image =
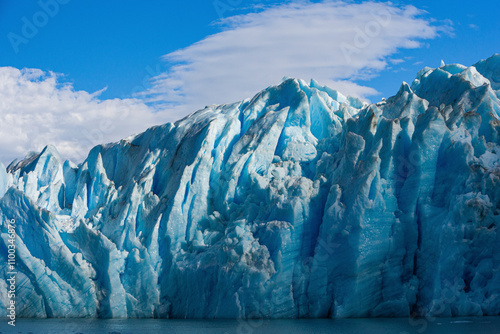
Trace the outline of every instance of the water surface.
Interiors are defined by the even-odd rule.
[[[6,319],[0,319],[0,334],[79,334],[134,334],[139,333],[152,334],[156,333],[199,334],[211,333],[224,334],[300,334],[304,333],[311,334],[319,333],[382,334],[395,333],[399,334],[420,333],[458,334],[477,333],[500,334],[500,317],[484,317],[480,318],[445,318],[411,319],[405,318],[373,319],[301,320],[164,320],[153,319],[131,320],[62,319],[17,319],[15,327],[9,326]]]

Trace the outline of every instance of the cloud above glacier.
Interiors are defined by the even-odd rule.
[[[163,56],[167,71],[154,78],[152,88],[129,99],[102,100],[97,92],[76,91],[71,84],[65,83],[62,75],[35,69],[18,69],[0,66],[0,159],[4,164],[23,156],[29,151],[39,151],[47,144],[54,144],[64,157],[80,163],[90,148],[97,144],[115,141],[140,132],[152,125],[176,120],[206,105],[232,102],[247,98],[270,85],[278,84],[283,77],[312,78],[344,93],[364,98],[376,93],[375,89],[357,84],[353,80],[371,78],[393,62],[400,48],[418,48],[424,40],[435,38],[445,27],[436,24],[422,11],[412,6],[400,6],[389,3],[365,2],[359,4],[339,1],[327,1],[316,3],[301,1],[278,6],[262,7],[253,13],[229,17],[216,22],[220,31],[192,45]]]
[[[306,80],[313,78],[322,83],[348,94],[364,98],[377,93],[375,89],[353,83],[353,79],[368,79],[386,67],[392,55],[402,48],[420,48],[422,40],[436,38],[445,27],[433,24],[431,18],[424,18],[426,13],[412,6],[399,6],[389,3],[367,2],[359,4],[337,1],[326,1],[318,3],[303,1],[275,7],[264,8],[258,12],[226,18],[219,21],[222,31],[206,38],[190,46],[165,55],[164,59],[170,66],[169,70],[156,78],[154,86],[149,92],[150,98],[175,114],[202,107],[207,104],[217,104],[244,99],[270,85],[278,83],[284,76],[301,78]]]
[[[40,151],[48,144],[53,144],[64,158],[68,158],[74,161],[82,161],[90,148],[99,144],[119,140],[155,124],[162,123],[161,114],[155,113],[139,99],[122,99],[100,100],[98,96],[100,91],[93,94],[83,91],[75,91],[71,84],[61,83],[60,75],[35,69],[25,69],[21,70],[10,67],[0,67],[0,160],[4,163],[8,163],[15,158],[23,157],[28,151]]]

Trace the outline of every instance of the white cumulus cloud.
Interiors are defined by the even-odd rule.
[[[0,160],[5,164],[16,158],[23,158],[28,151],[40,151],[48,144],[54,145],[64,158],[68,158],[76,162],[81,162],[90,148],[98,144],[119,140],[132,134],[144,131],[147,127],[163,122],[160,114],[155,113],[139,99],[124,99],[100,100],[97,93],[93,94],[83,91],[75,91],[70,84],[61,84],[59,75],[52,73],[48,73],[35,69],[25,69],[21,70],[10,67],[0,67]]]
[[[417,48],[423,40],[435,38],[445,27],[436,25],[424,12],[412,6],[401,6],[371,1],[357,4],[345,1],[326,1],[314,3],[300,0],[289,4],[259,8],[258,12],[225,18],[218,22],[221,31],[183,49],[168,54],[163,57],[168,70],[154,79],[152,88],[139,94],[137,98],[104,100],[99,98],[99,92],[93,94],[83,91],[77,91],[69,84],[62,82],[60,75],[35,69],[18,69],[10,67],[0,67],[0,160],[5,164],[16,158],[22,158],[29,150],[39,151],[48,144],[55,145],[63,157],[81,163],[90,148],[98,144],[114,141],[142,131],[150,126],[176,120],[206,105],[234,102],[249,97],[270,85],[278,84],[283,77],[312,78],[344,93],[364,98],[377,93],[375,89],[357,84],[353,80],[370,78],[386,68],[389,63],[398,64],[397,52],[403,48]]]
[[[424,18],[426,13],[412,6],[398,6],[390,3],[366,2],[358,4],[340,1],[326,1],[318,3],[304,1],[265,9],[260,12],[230,17],[219,21],[223,30],[190,46],[165,55],[164,59],[170,66],[169,70],[156,78],[154,87],[148,92],[152,101],[158,101],[162,108],[169,109],[170,113],[179,116],[191,110],[210,104],[217,104],[240,100],[251,95],[268,86],[279,83],[282,77],[294,77],[308,80],[312,78],[344,93],[364,98],[377,93],[375,89],[353,83],[353,79],[367,79],[386,68],[391,56],[402,48],[418,48],[421,40],[435,38],[444,27],[431,24],[431,18]]]

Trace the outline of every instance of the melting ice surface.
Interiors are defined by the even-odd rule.
[[[221,106],[209,106],[175,123],[154,127],[141,134],[116,143],[94,147],[81,165],[62,161],[53,146],[0,169],[0,278],[0,316],[7,315],[7,219],[17,221],[17,317],[80,317],[259,318],[408,316],[413,313],[440,316],[499,315],[500,303],[500,54],[469,67],[450,65],[420,71],[411,86],[404,82],[396,96],[375,104],[367,104],[314,82],[290,79],[257,94],[253,99]]]

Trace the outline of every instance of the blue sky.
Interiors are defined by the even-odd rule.
[[[420,0],[408,2],[313,1],[231,0],[142,1],[0,0],[0,67],[4,73],[0,75],[0,96],[5,102],[0,108],[0,159],[4,162],[23,155],[26,150],[38,150],[47,144],[53,144],[66,156],[78,161],[88,148],[103,141],[113,141],[140,131],[154,124],[172,121],[208,104],[230,102],[249,97],[269,85],[278,84],[283,76],[301,77],[306,80],[313,78],[341,91],[373,101],[395,94],[402,80],[412,82],[417,71],[425,66],[438,67],[441,61],[471,65],[500,51],[499,4],[495,1],[436,1]],[[112,131],[102,125],[96,133],[96,123],[103,119],[116,125]],[[356,35],[366,30],[373,35],[366,41]],[[16,138],[11,133],[18,126],[23,134]],[[127,117],[119,118],[126,108]]]

